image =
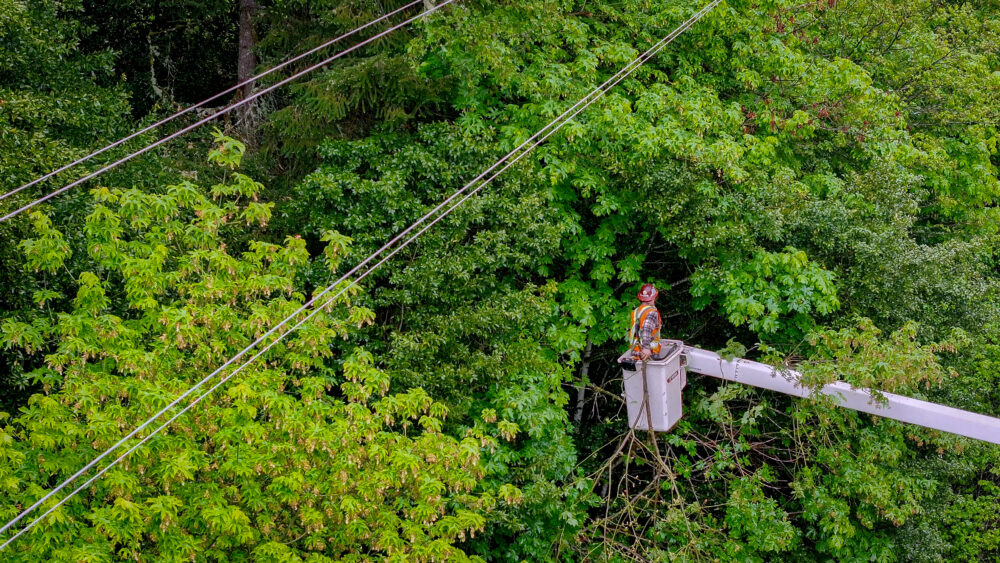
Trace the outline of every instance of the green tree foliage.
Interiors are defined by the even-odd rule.
[[[444,94],[452,78],[428,76],[419,72],[420,60],[407,51],[407,45],[421,25],[416,23],[410,27],[399,29],[360,51],[339,60],[294,85],[282,97],[281,107],[269,115],[264,150],[278,158],[283,167],[291,168],[296,179],[313,168],[317,150],[329,136],[357,137],[385,126],[394,126],[448,111]],[[402,1],[384,2],[346,2],[342,0],[292,0],[279,2],[265,8],[261,18],[262,35],[259,50],[265,63],[274,63],[354,29],[407,3]],[[356,37],[369,37],[419,13],[425,6],[419,4],[386,22],[369,28]],[[348,43],[342,43],[316,56],[327,55],[344,48]],[[300,62],[300,68],[313,61]]]
[[[82,149],[97,141],[122,134],[127,126],[128,102],[121,88],[102,86],[111,73],[112,54],[106,50],[83,56],[77,48],[81,26],[72,16],[82,8],[78,2],[43,1],[26,3],[9,0],[0,5],[0,26],[3,30],[4,41],[0,48],[0,94],[3,122],[0,150],[4,192],[17,187],[54,168],[81,155]]]
[[[745,324],[752,330],[765,334],[773,334],[780,331],[795,330],[800,333],[813,327],[813,315],[828,315],[839,307],[832,274],[809,262],[805,253],[789,247],[782,253],[759,252],[749,260],[721,268],[712,275],[706,270],[700,272],[692,282],[691,292],[695,297],[694,307],[704,306],[716,299],[720,300],[722,308],[728,312],[728,321],[737,326]]]
[[[16,545],[22,557],[104,558],[199,553],[218,559],[479,558],[498,561],[545,560],[995,560],[998,448],[838,408],[820,397],[803,400],[692,376],[685,394],[685,416],[672,432],[657,436],[630,431],[623,419],[617,358],[640,283],[657,283],[666,336],[799,370],[812,387],[837,380],[1000,416],[996,251],[1000,16],[991,2],[726,1],[556,135],[419,238],[330,309],[174,426]],[[3,341],[41,391],[4,423],[4,508],[28,501],[292,310],[342,266],[368,255],[695,12],[692,3],[529,1],[461,2],[334,65],[272,100],[257,166],[269,169],[271,192],[237,170],[245,147],[220,135],[210,157],[218,169],[168,188],[94,190],[85,228],[73,232],[38,214],[18,246],[17,271],[38,271],[17,285],[28,304],[5,313]],[[400,5],[298,0],[262,5],[259,56],[271,63]]]
[[[360,551],[420,559],[465,558],[453,545],[484,530],[486,513],[498,503],[516,502],[516,489],[503,488],[497,496],[473,493],[483,473],[481,450],[498,446],[485,427],[460,440],[440,432],[448,410],[420,389],[388,394],[389,379],[366,350],[355,347],[349,356],[334,357],[330,344],[370,321],[373,313],[344,295],[303,330],[295,333],[231,382],[53,514],[8,554],[18,560],[155,557],[179,561],[195,557],[272,560],[356,558]],[[141,421],[301,304],[306,296],[295,288],[295,278],[309,262],[303,239],[290,237],[281,245],[250,241],[243,247],[226,247],[227,232],[270,218],[270,205],[254,201],[262,185],[231,171],[209,190],[184,182],[157,193],[101,188],[93,193],[99,203],[87,219],[86,233],[91,270],[80,273],[75,295],[35,294],[40,308],[29,318],[9,318],[3,322],[3,345],[45,355],[31,376],[44,387],[15,418],[4,417],[4,519],[43,494],[48,477],[63,478],[118,439],[123,430]],[[40,271],[57,270],[68,256],[61,235],[42,214],[34,214],[37,236],[22,243],[27,262]],[[239,160],[241,146],[225,141],[209,157],[227,168]],[[517,425],[492,417],[508,441],[517,435]],[[334,249],[327,264],[335,270],[341,254]]]
[[[629,295],[643,281],[677,282],[660,309],[682,321],[666,328],[673,335],[722,341],[744,324],[774,357],[790,352],[822,361],[825,348],[803,338],[827,322],[834,328],[819,330],[845,354],[821,363],[840,379],[915,395],[946,381],[937,353],[951,354],[955,343],[920,345],[913,319],[927,339],[946,339],[953,327],[978,328],[996,322],[986,229],[940,229],[949,218],[925,211],[937,198],[925,167],[934,154],[908,127],[907,107],[880,77],[844,58],[822,55],[818,39],[836,5],[736,4],[722,7],[535,154],[526,168],[556,216],[537,213],[530,224],[557,227],[558,251],[537,256],[533,270],[510,260],[489,282],[514,274],[527,281],[538,275],[557,280],[548,346],[568,360],[577,359],[587,340],[617,350]],[[608,514],[585,529],[575,554],[652,558],[721,553],[740,559],[781,552],[841,558],[896,556],[898,526],[919,515],[945,477],[915,469],[926,455],[961,455],[962,446],[892,424],[874,424],[865,416],[728,387],[716,391],[709,385],[691,390],[687,419],[672,442],[670,469],[640,475],[674,494],[622,503],[622,483],[590,474],[608,501]],[[642,3],[586,7],[542,1],[477,9],[456,6],[450,19],[432,20],[410,49],[422,56],[420,71],[430,78],[450,77],[460,139],[494,139],[496,156],[520,141],[689,13],[677,3],[654,10]],[[423,132],[397,148],[372,152],[371,140],[355,143],[303,183],[302,200],[310,196],[306,222],[331,221],[323,227],[357,224],[357,236],[372,232],[373,204],[413,217],[401,205],[426,189],[411,174],[386,175],[387,162],[420,162],[406,153]],[[499,306],[473,290],[476,279],[459,275],[460,283],[427,282],[436,295],[405,304],[409,318],[447,294]],[[419,246],[402,272],[455,268],[439,253]],[[399,296],[381,326],[398,334],[418,330],[412,323],[399,324],[404,306]],[[434,370],[446,379],[441,394],[466,384],[452,367],[454,360]],[[316,194],[351,194],[336,212],[315,203]],[[989,149],[978,156],[984,183],[995,182],[996,169]],[[465,146],[452,143],[451,170],[461,170]],[[471,253],[486,236],[477,228],[462,238]],[[871,316],[893,333],[884,339],[869,321],[855,322],[857,315]],[[450,316],[457,325],[476,317],[464,308]],[[494,205],[484,219],[499,220],[506,211]],[[510,226],[492,226],[493,236],[511,236]],[[974,411],[996,412],[990,402],[975,402]],[[373,238],[382,240],[405,225],[403,221]],[[387,288],[394,289],[407,274],[397,272]],[[984,126],[984,147],[995,132]],[[451,340],[427,341],[439,350]],[[359,185],[357,174],[377,181]],[[610,473],[622,468],[612,455]]]
[[[952,4],[919,1],[886,3],[864,2],[850,3],[830,12],[820,23],[817,51],[825,56],[835,56],[849,59],[868,71],[876,84],[897,98],[919,152],[913,164],[922,176],[931,204],[924,213],[942,216],[939,221],[931,221],[925,236],[936,236],[942,227],[964,229],[991,228],[993,210],[983,208],[998,195],[998,178],[990,154],[996,154],[997,99],[1000,94],[997,54],[1000,50],[1000,25],[992,13],[996,5],[975,2]],[[853,31],[845,33],[847,26],[856,26]]]
[[[462,207],[393,260],[405,267],[389,267],[372,275],[379,283],[371,293],[377,321],[362,342],[383,353],[384,367],[399,387],[419,386],[448,403],[453,420],[476,429],[475,417],[486,411],[517,426],[527,438],[505,445],[502,426],[490,431],[504,446],[484,454],[486,474],[482,487],[492,494],[512,484],[525,491],[523,503],[495,513],[484,540],[473,542],[472,550],[486,556],[522,559],[547,550],[565,525],[580,526],[582,490],[560,490],[560,484],[570,476],[576,459],[565,426],[565,396],[560,386],[567,373],[549,350],[552,286],[533,286],[540,257],[551,255],[559,242],[559,220],[546,208],[547,196],[529,178],[516,173]],[[334,227],[352,238],[359,256],[372,251],[480,171],[493,147],[488,139],[468,134],[453,125],[437,123],[419,127],[413,135],[377,135],[363,141],[331,141],[319,149],[325,164],[301,183],[299,215],[310,239]]]
[[[4,194],[83,155],[94,145],[128,133],[129,103],[124,89],[114,83],[111,52],[104,50],[83,54],[78,47],[79,37],[85,30],[78,18],[83,5],[79,2],[41,1],[23,2],[10,0],[0,3],[0,123],[0,191]],[[5,242],[0,245],[0,306],[7,312],[31,306],[33,280],[25,276],[16,242],[30,235],[30,221],[0,223],[0,236]],[[8,389],[0,398],[0,409],[21,405],[27,385],[23,355],[17,352],[0,353],[0,384]],[[30,201],[51,184],[41,185],[0,201],[0,213],[4,214]],[[72,198],[65,209],[73,210],[77,198]]]

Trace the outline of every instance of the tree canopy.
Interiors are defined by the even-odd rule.
[[[646,281],[658,286],[663,336],[800,371],[810,387],[838,380],[1000,417],[1000,278],[996,270],[1000,151],[1000,12],[995,2],[727,0],[517,164],[186,412],[3,551],[7,560],[319,561],[360,560],[590,561],[985,561],[1000,558],[1000,447],[838,408],[823,398],[800,399],[690,375],[680,425],[656,437],[628,429],[618,364],[637,290]],[[35,211],[1,224],[0,355],[0,519],[6,522],[295,310],[701,8],[692,2],[462,1],[261,99],[253,120],[218,120],[216,127],[162,148]],[[0,2],[0,99],[5,192],[235,80],[238,36],[251,37],[261,70],[401,5],[337,0],[263,1],[248,21],[241,4],[143,3],[124,9],[96,2]],[[0,201],[4,213],[30,200],[51,182]],[[318,58],[267,77],[268,85]]]

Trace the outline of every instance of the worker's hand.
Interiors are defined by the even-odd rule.
[[[640,351],[640,359],[644,361],[648,360],[652,355],[651,350],[647,348],[645,348]]]

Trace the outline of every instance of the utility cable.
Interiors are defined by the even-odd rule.
[[[446,204],[447,200],[423,217],[419,222],[412,225],[384,245],[372,255],[349,271],[319,294],[315,296],[290,315],[262,335],[203,379],[175,399],[104,452],[96,457],[34,504],[23,511],[11,521],[0,527],[0,535],[29,513],[48,500],[60,490],[76,479],[114,451],[207,382],[283,326],[290,320],[307,308],[338,284],[342,282],[378,255],[397,242],[421,222]],[[423,13],[420,15],[423,16],[455,0],[448,0]]]
[[[408,4],[323,43],[256,75],[251,77],[184,109],[132,133],[125,137],[103,147],[0,196],[0,201],[48,179],[105,152],[123,144],[136,137],[168,123],[179,117],[204,106],[208,103],[220,97],[235,91],[327,47],[385,20],[422,2],[424,0],[414,0]]]
[[[330,63],[335,60],[375,41],[386,35],[450,4],[457,0],[443,0],[441,3],[348,48],[343,50],[276,83],[228,106],[185,127],[117,160],[1,217],[0,222],[7,220],[97,176],[153,149],[231,111],[292,81]]]
[[[365,278],[373,271],[481,190],[503,172],[544,142],[574,117],[583,111],[704,16],[722,0],[713,0],[681,25],[545,126],[479,175],[338,279],[239,353],[129,434],[0,529],[0,533],[8,529],[27,514],[51,498],[55,494],[154,421],[256,345],[272,334],[382,253],[494,170],[500,168],[463,197],[335,294],[288,330],[284,332],[245,362],[150,433],[22,529],[0,546],[0,551],[35,525],[145,443],[288,335],[332,303],[338,297]]]

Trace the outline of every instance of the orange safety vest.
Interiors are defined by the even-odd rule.
[[[637,352],[641,352],[641,343],[640,339],[642,327],[644,324],[648,315],[654,311],[658,313],[657,309],[651,305],[643,304],[632,311],[631,318],[631,327],[629,336],[633,351]],[[653,354],[658,354],[660,351],[660,329],[663,322],[659,322],[654,330],[650,344],[650,349]]]

